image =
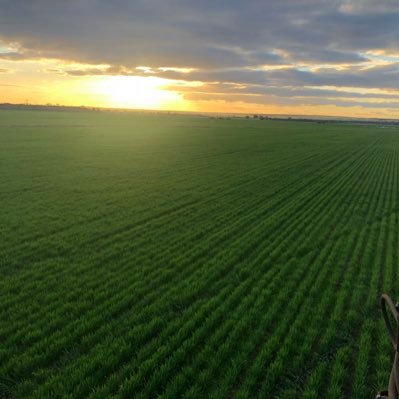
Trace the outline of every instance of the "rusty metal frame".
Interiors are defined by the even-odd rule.
[[[383,294],[380,300],[380,304],[383,316],[388,332],[388,334],[395,351],[394,363],[392,368],[389,381],[388,390],[380,392],[376,397],[376,399],[398,399],[399,391],[399,340],[398,342],[399,334],[399,304],[395,304],[392,300],[387,294]],[[388,316],[387,305],[397,325],[393,327]]]

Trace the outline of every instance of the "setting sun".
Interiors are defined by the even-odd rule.
[[[95,83],[92,90],[105,97],[110,106],[125,108],[160,109],[165,109],[173,107],[174,109],[182,107],[183,101],[181,95],[175,92],[162,89],[165,84],[164,79],[153,77],[125,76],[109,76]]]

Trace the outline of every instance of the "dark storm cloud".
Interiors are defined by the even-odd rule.
[[[185,95],[193,93],[205,99],[207,95],[217,95],[227,97],[234,95],[247,96],[260,96],[262,95],[286,98],[335,98],[372,99],[386,99],[399,100],[399,90],[388,94],[374,93],[361,93],[357,92],[352,89],[348,89],[345,91],[333,89],[322,89],[315,87],[306,88],[294,87],[287,87],[254,85],[243,87],[236,85],[219,83],[217,84],[213,83],[198,87],[180,87],[176,85],[167,86],[171,90],[179,91]]]
[[[283,86],[303,87],[304,86],[328,86],[389,89],[399,89],[399,64],[389,64],[391,65],[377,66],[371,68],[361,69],[337,70],[333,68],[325,68],[314,71],[308,70],[300,70],[294,67],[267,71],[244,69],[224,70],[213,70],[195,71],[189,74],[186,80],[210,82],[226,82],[246,85]],[[159,76],[166,77],[171,77],[169,73],[159,73]],[[174,73],[174,76],[178,75],[182,78],[182,74],[178,74]]]
[[[213,1],[207,0],[74,0],[70,1],[52,0],[0,0],[0,39],[6,44],[18,44],[16,51],[0,52],[0,59],[16,60],[40,58],[56,58],[90,64],[93,68],[70,69],[60,72],[75,76],[113,74],[146,74],[135,69],[138,65],[151,67],[155,75],[168,78],[212,82],[231,82],[253,85],[292,87],[329,85],[395,89],[399,88],[397,64],[364,70],[362,65],[366,60],[370,51],[385,51],[389,53],[399,53],[399,0],[247,0]],[[313,64],[326,65],[351,64],[352,68],[342,70],[331,68],[306,70],[304,66]],[[159,71],[159,67],[180,67],[196,68],[192,73],[184,74],[174,71]],[[260,71],[259,65],[287,65],[287,69]],[[110,68],[97,68],[98,64],[109,64]]]
[[[327,68],[321,69],[315,72],[298,70],[294,68],[285,70],[273,71],[268,74],[269,81],[274,85],[291,85],[296,86],[300,85],[307,86],[340,86],[349,87],[370,88],[399,89],[399,64],[393,64],[385,66],[379,66],[367,69],[363,69],[347,71],[338,71],[331,68]]]
[[[235,67],[246,65],[275,63],[281,61],[274,49],[287,50],[291,60],[304,60],[324,62],[362,61],[357,51],[373,48],[394,48],[398,47],[399,27],[399,4],[386,0],[348,2],[331,0],[239,1],[223,1],[133,0],[129,1],[83,0],[78,1],[30,0],[26,1],[0,0],[0,37],[9,41],[16,41],[34,54],[50,57],[57,57],[95,63],[122,64],[128,66],[146,65],[150,66],[209,67]],[[344,12],[352,6],[353,13]],[[372,12],[367,12],[373,4]],[[383,12],[374,12],[380,8]]]
[[[361,106],[367,108],[395,108],[399,107],[399,90],[390,94],[372,93],[360,93],[353,90],[344,91],[329,89],[288,87],[253,85],[244,88],[236,84],[210,83],[200,87],[186,87],[170,86],[169,88],[175,90],[179,90],[187,100],[204,101],[211,99],[216,100],[225,100],[258,104],[267,104],[296,106],[301,105],[332,105],[346,107]]]
[[[332,50],[314,49],[308,49],[299,47],[291,48],[288,45],[285,49],[287,53],[286,60],[293,62],[316,63],[338,64],[353,63],[360,63],[368,60],[367,58],[359,54],[347,51],[348,52],[336,51]]]

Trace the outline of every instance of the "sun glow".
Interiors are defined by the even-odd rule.
[[[179,93],[162,89],[162,87],[170,83],[168,80],[155,77],[123,76],[112,76],[101,79],[96,85],[96,91],[107,98],[110,106],[125,108],[158,109],[179,108],[184,108],[184,101],[182,97]]]

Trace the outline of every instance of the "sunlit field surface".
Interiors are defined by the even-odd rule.
[[[235,119],[215,119],[187,116],[100,112],[0,111],[0,398],[183,398],[368,398],[387,386],[393,353],[378,308],[378,296],[383,290],[398,298],[399,128]]]

